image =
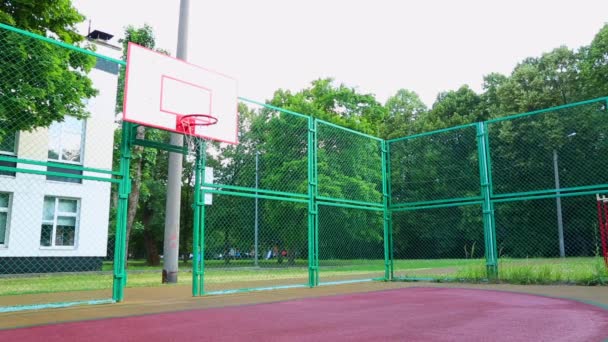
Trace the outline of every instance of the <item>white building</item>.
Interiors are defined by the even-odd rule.
[[[109,223],[111,183],[105,182],[57,177],[27,173],[0,172],[0,274],[100,270],[102,261],[106,257]],[[99,94],[86,102],[91,116],[83,121],[68,116],[62,123],[57,122],[46,128],[28,132],[19,132],[14,139],[5,139],[0,144],[0,155],[36,161],[46,161],[108,170],[112,170],[113,141],[115,128],[115,104],[119,65],[97,58],[97,64],[88,75]],[[87,38],[97,46],[97,53],[120,59],[121,50],[107,42],[109,35],[95,30]],[[43,170],[82,174],[83,171],[42,166],[29,163],[19,163],[17,167],[35,170]],[[110,174],[102,174],[84,171],[84,175],[109,178]],[[5,160],[0,165],[11,166],[16,164]]]

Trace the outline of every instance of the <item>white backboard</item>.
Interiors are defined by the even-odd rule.
[[[238,143],[238,96],[236,80],[228,76],[186,62],[143,47],[130,42],[128,46],[124,96],[123,115],[123,120],[147,126],[180,133],[177,129],[177,123],[181,115],[204,114],[215,116],[218,120],[216,124],[209,126],[197,126],[194,135],[207,139],[234,144]]]

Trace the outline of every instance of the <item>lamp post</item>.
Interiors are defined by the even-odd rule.
[[[564,228],[563,225],[563,217],[561,200],[560,193],[560,183],[558,163],[558,156],[557,149],[553,149],[553,165],[554,171],[555,187],[557,196],[556,199],[557,219],[558,229],[559,245],[560,257],[563,258],[565,257]],[[570,138],[577,134],[576,132],[572,132],[565,137]]]
[[[553,151],[553,164],[554,170],[555,186],[557,197],[556,196],[557,217],[559,244],[560,257],[563,258],[565,257],[565,249],[563,227],[563,220],[561,200],[560,193],[560,184],[558,164],[558,154],[556,148]]]

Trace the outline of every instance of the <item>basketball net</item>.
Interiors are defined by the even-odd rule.
[[[204,127],[216,124],[218,120],[213,116],[205,114],[191,114],[182,116],[178,120],[179,124],[178,129],[183,133],[185,146],[188,150],[188,154],[186,156],[186,160],[191,163],[196,161],[197,154],[205,144],[205,140],[197,135],[201,133],[197,131],[197,127]],[[202,154],[206,153],[203,149]]]

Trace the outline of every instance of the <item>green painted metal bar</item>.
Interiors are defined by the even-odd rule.
[[[492,119],[485,122],[488,123],[493,123],[507,120],[511,120],[524,117],[550,112],[559,110],[566,109],[578,106],[590,104],[597,102],[606,101],[607,97],[602,97],[589,100],[557,106],[539,110],[523,113]]]
[[[146,140],[134,139],[132,144],[151,148],[163,150],[176,153],[180,153],[185,155],[189,154],[187,148],[169,144]]]
[[[257,193],[267,194],[272,195],[278,195],[287,197],[291,197],[302,198],[306,199],[310,196],[307,194],[295,193],[270,190],[259,189],[247,187],[238,186],[222,184],[218,183],[202,183],[201,186],[209,188],[224,189]]]
[[[260,198],[274,200],[279,200],[300,203],[308,203],[307,199],[284,197],[267,195],[259,194],[259,195],[241,192],[232,191],[228,191],[209,189],[203,188],[202,191],[204,193],[209,193],[223,195],[227,195],[243,197],[254,198]]]
[[[385,281],[385,278],[366,278],[364,279],[343,280],[341,281],[321,282],[320,281],[319,286],[328,286],[337,285],[350,284],[367,282],[380,281]]]
[[[356,209],[372,211],[384,211],[384,207],[370,207],[355,205],[337,202],[317,201],[318,206],[319,205],[344,208]]]
[[[392,280],[392,263],[390,249],[390,223],[392,218],[389,206],[389,197],[390,195],[388,187],[387,168],[388,153],[389,145],[386,141],[381,141],[381,167],[382,177],[383,217],[383,238],[384,252],[385,274],[384,279],[388,281]]]
[[[203,295],[204,294],[205,276],[205,263],[204,259],[205,251],[205,241],[206,227],[205,223],[206,208],[204,204],[204,193],[201,187],[201,196],[200,200],[203,202],[200,208],[200,220],[199,218],[200,226],[199,239],[201,259],[200,270],[200,279],[199,283],[200,289],[200,294]],[[201,148],[200,153],[203,157],[201,163],[201,180],[205,180],[206,164],[206,145],[207,144],[206,140]]]
[[[403,277],[398,277],[394,279],[395,281],[410,282],[439,282],[437,281],[444,282],[457,282],[462,281],[462,280],[455,278],[448,277],[444,278],[422,277],[413,277],[401,276]]]
[[[336,202],[350,204],[366,206],[372,206],[382,208],[385,206],[381,203],[369,202],[364,201],[352,200],[331,197],[321,196],[316,196],[317,200],[320,200],[328,202]]]
[[[535,195],[550,194],[555,194],[559,192],[570,192],[599,189],[597,190],[608,188],[608,184],[597,184],[599,185],[581,186],[577,187],[561,188],[559,190],[553,189],[547,190],[543,190],[524,192],[511,193],[495,194],[493,195],[493,199],[507,198],[514,197],[522,197]]]
[[[608,101],[608,97],[602,97],[598,98],[564,105],[541,110],[524,113],[517,114],[499,118],[491,119],[484,122],[486,123],[492,123],[501,121],[510,120],[522,117],[554,111],[578,106],[603,101]],[[478,123],[472,123],[464,125],[455,126],[438,130],[402,137],[388,140],[389,144],[390,143],[416,138],[456,130],[462,129],[475,126]]]
[[[320,253],[319,240],[320,222],[318,201],[317,199],[319,187],[318,166],[318,152],[319,148],[318,129],[318,120],[315,119],[312,123],[314,128],[313,137],[313,159],[314,165],[313,169],[314,183],[314,189],[313,196],[315,217],[313,229],[313,251],[314,259],[313,257],[314,279],[314,286],[318,286],[320,281],[320,272],[319,268],[320,264],[319,259]]]
[[[194,196],[194,200],[192,204],[193,208],[193,254],[192,291],[192,296],[200,296],[201,292],[200,280],[201,274],[201,267],[203,255],[201,252],[201,248],[203,248],[200,237],[201,229],[201,210],[204,205],[204,200],[201,199],[202,194],[201,189],[201,184],[204,176],[205,152],[197,143],[198,148],[196,152],[196,156],[194,174],[195,172]]]
[[[401,141],[406,140],[432,135],[448,132],[456,130],[459,130],[467,128],[473,127],[477,124],[476,123],[472,123],[470,124],[460,125],[432,131],[416,134],[412,135],[388,140],[389,143],[393,143]]]
[[[412,207],[394,207],[390,210],[393,212],[412,211],[426,209],[430,209],[443,208],[460,206],[479,205],[483,204],[483,201],[479,201],[457,202],[446,203],[440,204],[431,205],[427,205]]]
[[[118,59],[113,58],[96,53],[93,51],[82,48],[46,37],[17,28],[4,24],[0,23],[0,28],[32,38],[49,43],[71,50],[75,51],[95,57],[119,64],[120,65],[126,66],[126,62]]]
[[[238,99],[244,102],[246,102],[254,104],[274,110],[280,111],[280,112],[292,115],[299,117],[308,119],[310,116],[292,111],[288,110],[278,107],[253,100],[242,97],[238,97]]]
[[[19,163],[34,165],[56,167],[66,169],[98,173],[103,174],[107,174],[119,176],[122,174],[118,171],[111,170],[86,167],[80,165],[72,164],[67,164],[54,162],[26,159],[11,157],[4,155],[0,155],[0,161],[3,161]]]
[[[387,154],[386,161],[386,171],[384,176],[386,179],[388,199],[387,209],[389,214],[388,236],[389,242],[388,246],[389,250],[390,266],[390,279],[392,280],[394,277],[394,239],[393,226],[392,203],[392,185],[391,162],[391,144],[387,140],[386,143]]]
[[[245,288],[226,290],[212,291],[205,293],[206,296],[217,295],[224,295],[231,294],[244,293],[262,291],[276,290],[285,289],[300,288],[304,288],[308,286],[303,284],[295,284],[291,285],[283,285],[266,287],[250,288]]]
[[[484,141],[487,171],[490,195],[492,198],[495,194],[494,193],[492,163],[490,137],[490,126],[484,123],[484,135],[483,137]]]
[[[316,121],[320,124],[328,126],[335,128],[355,134],[360,136],[372,139],[378,142],[384,141],[383,140],[383,139],[364,133],[348,128],[335,124],[322,120],[318,119]]]
[[[307,172],[308,184],[308,213],[307,217],[308,267],[308,287],[315,287],[318,283],[318,268],[316,262],[316,257],[315,238],[318,226],[318,208],[316,204],[317,183],[316,172],[317,165],[316,160],[317,145],[316,138],[316,120],[309,118],[308,123],[307,143],[308,147],[308,159],[307,164],[308,168]]]
[[[452,203],[466,202],[483,200],[483,196],[474,196],[470,197],[466,197],[446,199],[426,201],[410,202],[405,202],[392,205],[392,208],[396,208],[411,207],[415,206],[435,204]]]
[[[89,300],[69,302],[46,303],[42,304],[23,305],[0,307],[0,313],[7,313],[24,311],[35,310],[62,308],[77,306],[82,305],[89,305],[108,304],[115,303],[115,301],[111,299],[100,299],[98,300]]]
[[[117,302],[123,301],[124,297],[124,289],[126,285],[126,241],[128,202],[129,195],[131,191],[130,166],[132,156],[131,151],[131,124],[127,122],[123,122],[122,127],[122,132],[120,151],[121,155],[120,164],[120,170],[122,177],[118,187],[119,196],[117,208],[114,257],[113,273],[113,300]]]
[[[487,135],[486,127],[486,123],[477,123],[477,138],[478,156],[480,176],[481,194],[483,198],[482,210],[484,231],[486,266],[488,279],[498,279],[498,261],[496,235],[494,223],[494,213],[491,201],[491,197],[489,181],[486,144],[485,136]]]
[[[551,199],[559,197],[572,197],[588,195],[599,194],[604,193],[608,193],[608,189],[595,189],[597,190],[575,192],[563,193],[557,193],[549,195],[527,196],[512,198],[507,198],[493,199],[492,202],[495,203],[500,203],[520,201],[534,200],[543,199]]]
[[[10,172],[17,173],[23,173],[39,175],[60,177],[86,180],[103,182],[114,183],[120,184],[121,180],[120,179],[89,176],[58,172],[39,170],[28,169],[12,167],[4,166],[0,166],[0,171]]]

